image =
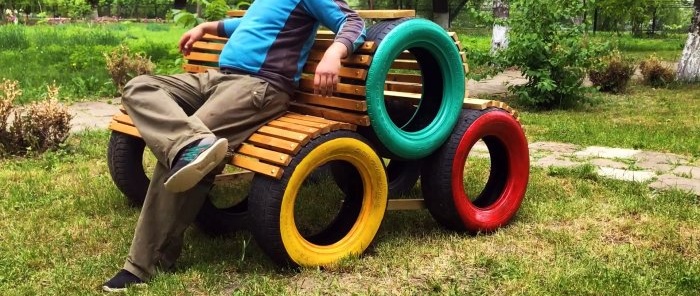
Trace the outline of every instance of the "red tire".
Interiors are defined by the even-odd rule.
[[[423,193],[429,210],[439,223],[451,229],[473,232],[491,232],[509,223],[520,207],[525,194],[529,177],[529,152],[527,142],[520,124],[508,113],[499,109],[488,109],[483,111],[475,110],[464,110],[455,131],[446,144],[431,157],[433,161],[428,161],[423,174]],[[483,140],[488,147],[491,163],[491,169],[485,187],[477,197],[471,200],[465,191],[463,182],[465,165],[470,151],[478,140]]]

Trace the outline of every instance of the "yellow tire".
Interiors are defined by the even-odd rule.
[[[383,164],[376,153],[361,136],[353,132],[345,131],[336,131],[320,137],[307,144],[294,158],[279,180],[256,174],[252,182],[249,197],[249,213],[251,229],[260,247],[277,263],[286,266],[329,266],[346,257],[361,254],[372,242],[379,228],[386,210],[388,186]],[[320,230],[311,235],[301,234],[295,214],[299,191],[308,183],[304,182],[315,169],[327,163],[331,164],[331,169],[350,170],[356,172],[349,177],[358,179],[347,184],[361,184],[355,188],[348,188],[338,191],[340,195],[344,195],[340,209],[334,219]]]

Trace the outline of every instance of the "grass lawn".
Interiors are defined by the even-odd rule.
[[[178,52],[176,42],[186,29],[168,24],[119,23],[115,24],[92,25],[86,24],[22,26],[0,26],[0,79],[19,80],[24,93],[19,102],[29,102],[44,97],[47,84],[54,82],[61,87],[61,97],[65,100],[73,101],[115,96],[117,93],[108,74],[104,54],[111,51],[120,44],[126,44],[134,52],[141,52],[150,57],[156,65],[155,73],[169,73],[181,72],[182,61]]]
[[[211,238],[194,228],[188,231],[185,249],[176,271],[159,274],[147,288],[131,290],[131,294],[171,295],[176,294],[290,294],[297,295],[318,294],[543,295],[698,295],[700,283],[700,197],[677,191],[654,191],[645,184],[617,181],[598,177],[590,166],[573,169],[532,169],[528,191],[520,211],[511,225],[491,235],[464,235],[441,229],[426,211],[388,212],[375,242],[362,258],[349,258],[333,268],[293,271],[276,268],[264,255],[246,231],[226,238]],[[105,157],[108,132],[88,132],[71,137],[65,149],[33,158],[0,160],[0,271],[0,289],[5,294],[98,294],[100,284],[120,268],[126,256],[139,210],[131,207],[110,180]],[[675,152],[695,156],[700,142],[697,97],[699,85],[656,90],[636,85],[629,94],[621,96],[599,95],[600,104],[585,110],[541,113],[524,112],[522,118],[530,141],[551,140],[581,144],[633,147]],[[420,192],[417,187],[411,195],[419,198]]]
[[[526,128],[529,141],[552,141],[572,143],[580,145],[597,145],[669,152],[692,156],[700,158],[700,85],[696,84],[658,89],[640,85],[633,85],[627,93],[622,95],[614,95],[599,93],[591,94],[595,105],[577,110],[558,110],[545,112],[539,111],[535,112],[523,111],[522,121]]]

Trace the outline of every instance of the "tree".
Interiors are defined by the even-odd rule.
[[[502,48],[507,48],[508,44],[508,40],[507,36],[508,28],[505,22],[509,16],[509,11],[508,0],[493,0],[493,7],[494,25],[492,31],[492,42],[491,51],[494,52]]]
[[[442,27],[446,29],[449,27],[449,7],[448,0],[433,0],[433,21]]]
[[[700,0],[695,0],[694,3],[695,12],[691,22],[691,26],[687,41],[684,49],[683,54],[678,66],[677,74],[678,80],[685,81],[700,81]]]

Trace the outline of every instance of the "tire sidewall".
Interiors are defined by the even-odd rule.
[[[488,112],[479,117],[469,126],[459,142],[452,164],[452,171],[451,190],[456,210],[468,230],[487,232],[492,231],[508,223],[516,213],[520,206],[526,191],[529,175],[529,152],[526,140],[519,123],[508,113],[498,110],[499,111]],[[497,200],[485,208],[476,207],[470,200],[463,188],[464,168],[469,152],[473,147],[475,143],[486,136],[495,137],[504,144],[507,152],[508,173],[505,185]]]
[[[452,129],[458,120],[464,95],[464,71],[459,53],[453,41],[442,28],[429,21],[420,19],[411,19],[401,23],[389,32],[377,49],[368,73],[366,86],[367,106],[372,128],[383,145],[391,152],[403,158],[410,159],[419,159],[427,156],[440,147],[450,135]],[[436,60],[443,76],[442,86],[443,92],[442,103],[438,112],[432,123],[421,130],[414,132],[407,132],[402,130],[394,124],[388,114],[384,101],[384,86],[387,75],[395,58],[403,51],[413,47],[418,47],[428,50]]]

